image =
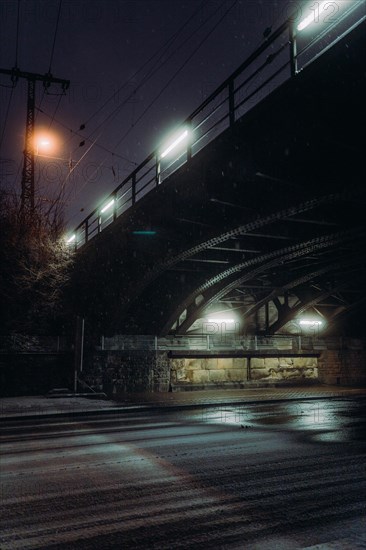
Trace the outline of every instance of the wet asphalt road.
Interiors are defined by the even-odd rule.
[[[1,429],[1,549],[54,548],[116,549],[231,548],[281,549],[310,548],[366,548],[366,399],[322,400],[195,409],[79,418],[73,421],[60,420],[51,424],[43,419],[7,423]]]

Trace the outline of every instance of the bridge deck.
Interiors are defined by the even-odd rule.
[[[365,298],[364,182],[364,49],[365,23],[362,23],[292,79],[286,81],[130,208],[78,252],[75,269],[73,301],[78,312],[90,321],[100,333],[183,333],[196,328],[200,331],[206,315],[225,310],[236,315],[242,332],[276,333],[282,330],[297,332],[296,320],[306,312],[316,313],[330,331],[357,333],[360,328],[357,314]]]

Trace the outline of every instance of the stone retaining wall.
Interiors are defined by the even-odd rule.
[[[366,385],[366,350],[360,349],[345,349],[341,350],[324,350],[319,359],[319,378],[320,382],[327,384],[354,385]]]
[[[81,377],[90,387],[97,391],[103,391],[109,395],[115,395],[130,392],[138,392],[169,391],[169,360],[166,352],[142,351],[101,351],[96,352],[87,359]]]
[[[304,384],[318,381],[322,383],[346,385],[357,384],[366,384],[366,352],[361,346],[360,349],[327,350],[319,351],[319,358],[314,354],[307,356],[286,356],[226,357],[210,356],[173,358],[169,356],[169,351],[106,350],[95,352],[86,359],[82,377],[95,391],[103,391],[110,395],[114,395],[129,392],[167,392],[173,387],[187,388],[192,387],[227,387],[240,385],[244,383],[259,384],[282,382]]]
[[[287,380],[298,381],[311,379],[316,380],[318,376],[317,357],[254,357],[250,358],[242,357],[236,358],[202,357],[200,358],[183,358],[171,360],[171,384],[196,384],[240,382],[264,380]]]
[[[271,357],[269,358],[255,357],[250,359],[250,380],[290,380],[294,381],[313,380],[318,379],[318,362],[317,357]]]
[[[222,387],[239,386],[244,383],[259,384],[282,382],[302,383],[316,381],[327,384],[352,385],[366,385],[366,352],[363,341],[351,340],[340,345],[339,349],[319,351],[319,358],[312,356],[275,357],[271,356],[241,357],[220,357],[214,356],[173,358],[169,356],[169,351],[131,350],[100,350],[86,354],[83,371],[80,377],[96,391],[103,391],[112,396],[118,394],[128,392],[166,392],[173,386],[188,387]],[[74,359],[72,354],[2,354],[0,359],[1,389],[2,395],[32,395],[44,393],[55,387],[73,387],[73,377]]]
[[[171,359],[171,384],[184,383],[200,384],[205,383],[239,382],[248,380],[248,362],[247,358],[230,358],[208,357],[202,358],[193,358]]]

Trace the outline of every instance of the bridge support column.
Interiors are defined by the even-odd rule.
[[[366,371],[365,367],[366,359],[366,349],[354,342],[350,341],[348,347],[344,349],[330,349],[322,351],[319,361],[319,380],[324,383],[334,385],[339,384],[344,386],[358,384],[366,385]]]

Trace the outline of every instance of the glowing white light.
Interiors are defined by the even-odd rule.
[[[40,140],[38,144],[41,147],[46,147],[50,146],[50,141],[47,139],[42,139],[44,140]]]
[[[323,322],[320,320],[300,320],[300,325],[314,326],[315,325],[319,326],[322,325]]]
[[[115,201],[113,198],[112,200],[101,209],[101,213],[103,213],[113,206],[113,205]]]
[[[73,243],[71,242],[75,241],[76,237],[76,235],[74,234],[70,236],[68,240],[67,238],[67,243]]]
[[[318,21],[319,15],[320,12],[325,8],[327,4],[333,4],[333,2],[328,1],[330,0],[325,0],[316,8],[318,13],[318,15],[317,16],[315,11],[314,11],[308,16],[304,19],[298,24],[297,29],[299,31],[301,31],[307,27],[311,24]]]
[[[163,158],[168,154],[180,143],[188,136],[188,130],[185,130],[179,137],[164,150],[161,154],[161,158]]]
[[[217,323],[235,323],[235,320],[233,319],[228,319],[214,318],[210,318],[209,317],[208,322]]]
[[[57,146],[57,136],[54,135],[47,132],[45,136],[45,132],[41,131],[41,134],[37,129],[34,139],[34,150],[35,154],[40,156],[44,156],[44,154],[48,154],[56,151],[58,147]]]

